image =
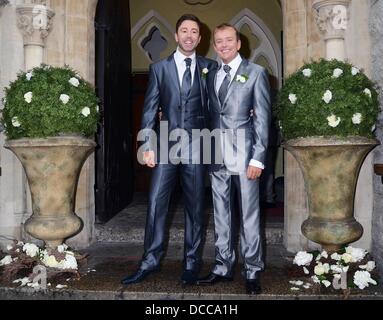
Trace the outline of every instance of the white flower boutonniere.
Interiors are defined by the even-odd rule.
[[[237,75],[236,80],[236,81],[241,83],[245,83],[249,78],[247,75],[243,74],[241,75]]]
[[[203,68],[202,71],[202,78],[205,78],[206,79],[208,72],[209,74],[209,69],[207,68]]]

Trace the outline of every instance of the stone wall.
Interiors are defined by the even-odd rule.
[[[382,89],[383,87],[383,41],[383,0],[370,0],[371,9],[370,12],[370,18],[371,50],[372,54],[371,57],[372,63],[371,72],[371,76]],[[372,248],[374,257],[378,265],[381,277],[383,277],[383,184],[381,179],[379,176],[375,175],[373,183],[374,187],[374,207],[372,219]],[[382,142],[383,140],[383,117],[381,113],[378,121],[376,133],[378,139]],[[383,146],[378,146],[375,150],[374,163],[383,163]],[[383,94],[381,89],[380,91],[380,102],[383,107]]]

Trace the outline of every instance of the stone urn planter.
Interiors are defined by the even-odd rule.
[[[354,200],[357,180],[362,163],[367,155],[380,142],[376,140],[362,137],[355,137],[343,139],[339,138],[329,138],[314,137],[310,138],[300,138],[289,140],[283,145],[295,158],[298,162],[303,174],[308,201],[309,217],[301,226],[302,233],[309,239],[321,245],[324,250],[331,252],[339,250],[344,245],[356,241],[363,235],[363,227],[354,219]]]
[[[72,237],[81,231],[83,223],[81,219],[74,213],[76,190],[81,169],[86,159],[94,150],[96,143],[92,140],[77,136],[63,136],[59,137],[8,140],[4,146],[11,150],[21,162],[25,170],[31,191],[33,214],[25,223],[25,231],[35,238],[43,240],[48,248],[55,248],[63,243],[65,239]]]

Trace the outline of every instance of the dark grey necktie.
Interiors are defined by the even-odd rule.
[[[183,76],[182,82],[181,93],[181,97],[183,101],[186,101],[187,97],[188,98],[191,88],[191,67],[192,59],[190,58],[186,58],[185,61],[186,65],[186,69]]]
[[[230,73],[231,67],[228,65],[224,65],[223,68],[224,72],[225,70],[226,75],[222,83],[218,92],[218,96],[221,103],[221,105],[223,105],[227,94],[229,85],[231,80],[231,76]]]

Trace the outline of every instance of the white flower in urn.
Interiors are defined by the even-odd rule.
[[[297,100],[297,98],[296,94],[289,94],[289,99],[291,103],[291,104],[295,104]]]
[[[80,84],[79,80],[77,78],[73,77],[69,80],[69,82],[70,84],[76,87],[78,87]]]
[[[60,98],[60,100],[63,104],[67,104],[69,102],[70,98],[69,96],[65,94],[61,94],[59,100]]]
[[[67,254],[64,260],[60,262],[60,264],[59,268],[64,269],[72,269],[77,270],[78,266],[76,258],[72,255],[71,254]]]
[[[332,97],[332,92],[329,90],[327,90],[324,94],[322,98],[323,101],[327,104],[329,104],[332,99],[333,95]]]
[[[358,68],[354,67],[352,67],[351,72],[351,73],[353,76],[357,75],[360,71]]]
[[[312,70],[308,68],[307,68],[303,70],[302,71],[303,75],[306,77],[311,77],[312,73]]]
[[[12,119],[12,123],[13,127],[20,127],[21,125],[20,121],[19,123],[18,117],[13,117]]]
[[[304,251],[299,251],[296,255],[294,259],[293,263],[298,265],[299,266],[306,266],[310,264],[313,258],[313,255]]]
[[[334,128],[338,126],[341,120],[341,118],[336,116],[337,115],[332,114],[331,116],[327,117],[328,124],[329,126]]]
[[[30,81],[33,76],[33,72],[28,72],[27,74],[26,72],[26,77],[27,81]]]
[[[372,96],[371,90],[367,88],[365,88],[363,92],[365,93],[363,94],[365,94],[370,97],[369,98],[373,97]]]
[[[355,113],[352,118],[353,125],[354,124],[360,124],[362,120],[362,114],[360,113]]]
[[[91,111],[89,107],[84,107],[86,108],[83,108],[81,112],[84,117],[88,117],[90,115]]]
[[[65,252],[68,248],[69,247],[65,244],[61,244],[63,245],[59,245],[57,248],[57,250],[60,254],[61,253]]]
[[[32,102],[33,94],[32,92],[27,92],[24,96],[24,100],[29,104]]]
[[[335,68],[337,69],[334,69],[333,74],[332,78],[333,76],[333,78],[337,78],[341,76],[343,74],[343,70],[339,68]]]

